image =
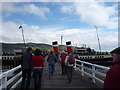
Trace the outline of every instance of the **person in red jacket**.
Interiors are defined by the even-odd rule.
[[[66,73],[66,68],[65,61],[67,54],[63,51],[60,56],[61,60],[61,65],[62,71],[62,75],[65,75]]]
[[[106,89],[110,88],[108,89],[112,88],[114,90],[116,88],[118,88],[120,90],[120,47],[117,48],[112,51],[111,52],[113,59],[114,63],[115,62],[113,66],[111,67],[107,73],[106,78],[104,82],[104,88]]]
[[[35,52],[35,56],[32,57],[32,64],[33,72],[34,82],[34,86],[35,90],[41,89],[41,85],[42,75],[44,64],[44,60],[42,55],[41,57],[41,51],[38,49],[36,49]]]

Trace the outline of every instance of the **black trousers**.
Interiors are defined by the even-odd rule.
[[[67,77],[70,83],[72,80],[72,78],[73,66],[67,66],[66,69],[67,73]]]
[[[25,89],[29,88],[30,83],[31,79],[31,69],[22,69],[22,77],[21,88],[27,88]]]
[[[62,71],[62,75],[66,75],[66,65],[65,64],[61,64]]]
[[[34,90],[40,90],[41,88],[42,75],[42,70],[43,72],[42,68],[35,68],[37,69],[33,69],[33,73],[34,81]]]

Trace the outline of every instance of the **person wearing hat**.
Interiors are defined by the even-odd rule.
[[[109,70],[107,73],[104,83],[104,88],[114,88],[112,89],[117,88],[119,88],[120,90],[120,47],[119,47],[115,49],[110,52],[113,58],[114,64]]]

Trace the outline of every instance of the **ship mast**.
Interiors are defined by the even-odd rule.
[[[99,39],[97,27],[95,24],[94,26],[96,30],[98,42],[100,53],[101,51],[100,40]]]

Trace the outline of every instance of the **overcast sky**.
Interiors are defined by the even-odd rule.
[[[102,50],[103,51],[109,51],[118,46],[118,2],[97,2],[94,0],[90,0],[90,2],[61,2],[61,0],[58,0],[58,2],[48,2],[50,0],[46,0],[48,1],[46,2],[29,2],[33,0],[27,0],[26,2],[22,2],[22,0],[17,0],[19,2],[11,2],[7,0],[5,0],[2,4],[2,9],[1,7],[0,12],[2,12],[2,20],[0,23],[2,23],[2,33],[0,33],[0,35],[2,38],[1,40],[0,38],[0,42],[11,43],[23,43],[21,29],[19,29],[19,26],[22,25],[24,30],[25,40],[27,42],[41,43],[52,44],[53,41],[58,41],[58,44],[61,44],[61,36],[63,36],[63,42],[64,46],[67,41],[71,41],[73,46],[74,45],[81,46],[84,44],[96,50],[99,50],[97,37],[96,30],[94,26],[95,24],[97,27],[98,33]],[[11,0],[11,1],[15,1],[16,0]]]

